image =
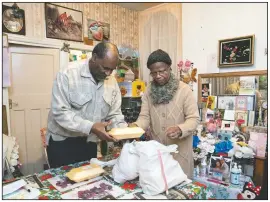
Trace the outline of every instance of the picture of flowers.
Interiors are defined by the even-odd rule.
[[[246,36],[228,39],[219,40],[219,54],[218,65],[219,67],[238,66],[246,66],[253,65],[254,61],[254,45],[255,35],[248,35],[250,36]]]

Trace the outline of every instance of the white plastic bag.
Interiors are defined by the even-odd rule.
[[[134,146],[134,142],[130,143],[125,143],[118,158],[116,163],[113,168],[112,173],[114,181],[119,183],[123,183],[129,180],[132,180],[138,177],[138,172],[139,156],[133,151],[135,150]]]
[[[162,193],[188,179],[187,178],[178,162],[176,161],[170,153],[177,153],[177,149],[178,145],[172,145],[166,146],[161,144],[156,141],[152,140],[147,142],[136,142],[135,145],[136,150],[140,157],[139,160],[139,181],[143,191],[147,195],[156,195]]]

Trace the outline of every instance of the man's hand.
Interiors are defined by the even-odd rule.
[[[99,139],[104,140],[111,142],[114,141],[112,142],[116,142],[118,141],[111,136],[111,135],[106,132],[106,127],[111,124],[110,120],[109,122],[105,122],[103,123],[99,122],[94,124],[92,127],[92,128],[91,132],[95,134]]]
[[[128,127],[133,128],[134,127],[138,127],[137,124],[133,123],[128,123]]]
[[[166,131],[166,136],[167,136],[172,139],[175,139],[180,137],[182,132],[180,128],[177,126],[173,126],[169,127]]]

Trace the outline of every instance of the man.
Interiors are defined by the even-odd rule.
[[[80,65],[79,67],[67,69],[59,72],[53,85],[51,109],[49,113],[47,134],[48,156],[50,166],[54,168],[60,166],[91,159],[97,157],[97,140],[115,141],[106,131],[106,126],[115,127],[126,127],[127,125],[124,120],[121,110],[121,95],[118,84],[113,76],[109,76],[116,67],[118,62],[118,50],[116,46],[110,43],[99,43],[93,50],[91,59],[88,64]]]
[[[192,179],[194,166],[193,165],[193,152],[192,147],[193,137],[192,133],[197,127],[199,120],[199,116],[197,104],[194,98],[190,87],[186,84],[178,80],[171,71],[171,67],[172,61],[168,54],[162,50],[159,49],[150,54],[147,62],[147,66],[153,79],[142,98],[142,105],[140,114],[136,122],[131,125],[136,125],[146,130],[150,127],[153,139],[165,145],[177,144],[178,146],[179,153],[174,155],[175,159],[179,162],[183,170],[188,177]]]

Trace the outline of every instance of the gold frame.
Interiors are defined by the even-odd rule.
[[[246,71],[234,72],[218,73],[200,74],[198,76],[198,103],[202,102],[201,101],[201,94],[202,88],[201,83],[202,85],[201,80],[203,78],[209,78],[226,77],[243,76],[254,76],[267,75],[267,70],[258,70],[256,71]]]
[[[255,45],[254,47],[255,43],[255,35],[253,34],[254,35],[250,35],[238,37],[225,39],[222,39],[218,41],[218,58],[217,63],[218,67],[222,68],[231,67],[246,66],[250,66],[254,65],[254,51]],[[251,37],[252,38],[251,51],[251,63],[245,64],[229,64],[223,65],[225,64],[220,64],[220,57],[221,57],[220,55],[221,43],[224,42],[232,40],[242,39],[249,38]]]

